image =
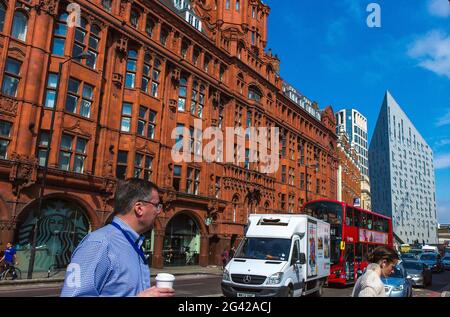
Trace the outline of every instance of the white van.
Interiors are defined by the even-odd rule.
[[[426,245],[422,247],[423,252],[430,252],[439,253],[438,247],[434,246]]]
[[[325,283],[330,272],[330,224],[306,215],[273,215],[250,215],[249,220],[249,226],[244,238],[238,248],[234,257],[227,265],[224,271],[221,285],[223,294],[228,297],[275,297],[279,296],[286,297],[307,295],[314,293],[318,296],[322,296],[322,288]]]

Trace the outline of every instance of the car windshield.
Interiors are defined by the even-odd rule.
[[[272,260],[287,261],[289,257],[291,243],[291,239],[264,238],[245,238],[244,242],[237,255],[235,256],[238,258],[250,259],[267,260]]]
[[[410,253],[406,253],[408,254],[404,254],[400,257],[405,258],[415,258],[415,255]]]
[[[394,267],[393,271],[390,276],[390,277],[395,278],[403,278],[404,276],[404,272],[402,266],[401,266],[398,265]]]
[[[424,265],[419,262],[403,262],[403,265],[406,270],[422,270]]]
[[[424,254],[419,258],[422,260],[436,260],[436,257],[438,257],[434,254]]]

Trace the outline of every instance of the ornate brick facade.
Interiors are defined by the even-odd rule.
[[[2,89],[0,99],[1,145],[0,176],[0,248],[8,241],[20,239],[19,228],[36,207],[43,170],[39,166],[49,149],[49,170],[44,194],[46,199],[66,199],[83,210],[89,222],[89,231],[101,227],[111,214],[113,195],[117,177],[146,177],[162,188],[161,198],[166,208],[154,227],[152,239],[152,266],[163,267],[168,223],[176,216],[182,214],[192,219],[199,236],[199,265],[220,263],[220,252],[242,236],[248,212],[298,212],[305,198],[305,165],[319,162],[319,170],[308,169],[309,190],[308,199],[336,198],[336,173],[337,169],[335,119],[331,106],[320,112],[318,106],[286,84],[279,75],[280,60],[270,52],[266,52],[268,7],[259,0],[232,0],[229,9],[225,0],[145,1],[115,0],[74,1],[81,6],[81,25],[76,28],[67,24],[66,10],[68,2],[53,0],[0,0],[5,11],[0,37]],[[170,137],[177,125],[193,126],[195,118],[202,120],[203,127],[216,126],[221,128],[242,126],[277,127],[281,129],[282,151],[279,170],[271,175],[258,172],[259,163],[173,163],[170,150],[176,141]],[[57,96],[53,138],[47,141],[56,94]],[[258,199],[249,202],[249,192],[259,192]],[[89,54],[87,59],[68,59],[81,53]],[[65,61],[59,78],[58,66]],[[21,28],[20,21],[25,21],[26,29]]]
[[[338,193],[337,197],[339,201],[345,202],[348,204],[353,205],[356,198],[361,199],[361,173],[358,167],[358,157],[355,150],[351,146],[345,131],[341,130],[338,136],[338,141],[337,152],[339,164],[337,173],[338,183]]]

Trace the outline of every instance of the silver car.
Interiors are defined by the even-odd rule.
[[[394,268],[390,276],[386,278],[384,277],[381,278],[385,286],[386,297],[412,297],[412,285],[411,281],[407,278],[407,274],[405,270],[402,262],[399,262]]]

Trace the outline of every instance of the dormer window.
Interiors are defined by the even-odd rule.
[[[250,100],[254,100],[258,102],[260,102],[262,95],[258,88],[251,86],[249,89],[248,93],[248,97]]]
[[[131,12],[130,18],[130,22],[133,27],[138,28],[140,15],[137,9],[135,8],[133,8]]]
[[[188,7],[188,4],[186,0],[174,0],[174,6],[178,9],[180,10],[184,9]]]

